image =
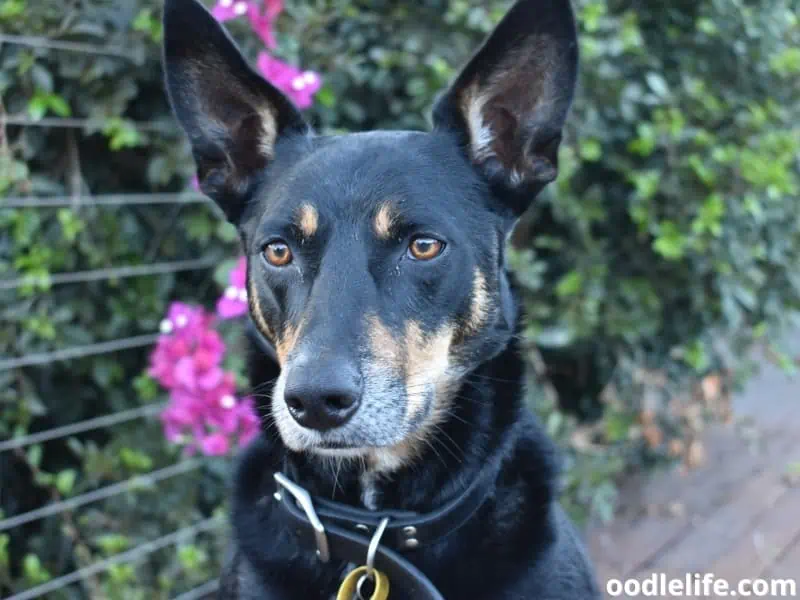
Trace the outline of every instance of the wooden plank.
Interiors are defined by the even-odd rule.
[[[640,495],[640,515],[633,517],[625,515],[607,527],[590,531],[590,548],[594,555],[603,556],[606,563],[613,565],[625,578],[642,569],[650,568],[659,555],[665,552],[693,529],[695,523],[704,519],[733,497],[737,488],[772,461],[785,456],[793,441],[793,436],[782,434],[765,435],[762,448],[754,450],[729,427],[714,427],[707,437],[708,459],[704,466],[682,477],[677,473],[659,474]],[[673,517],[663,514],[649,515],[644,511],[646,505],[681,506],[684,512]]]
[[[730,500],[721,506],[657,558],[651,569],[646,569],[648,573],[652,571],[697,572],[712,572],[710,566],[753,528],[758,519],[772,508],[779,499],[787,493],[787,488],[780,474],[768,468],[744,484]]]
[[[778,557],[789,551],[791,544],[795,543],[800,536],[800,488],[791,488],[778,501],[773,508],[769,511],[723,556],[715,561],[713,566],[707,570],[728,581],[745,578],[754,578],[763,577]],[[797,564],[797,573],[800,574],[800,563]]]
[[[784,555],[772,566],[767,571],[764,576],[766,579],[790,579],[795,583],[796,595],[800,598],[800,537],[794,540],[792,545]],[[786,597],[792,597],[787,595]]]

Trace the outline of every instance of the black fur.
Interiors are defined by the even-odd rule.
[[[457,496],[482,473],[494,482],[489,498],[470,522],[438,543],[406,554],[450,600],[586,600],[600,597],[581,540],[557,503],[557,453],[524,402],[524,364],[519,346],[519,318],[510,278],[505,269],[504,244],[517,218],[557,171],[556,153],[575,84],[577,45],[569,0],[520,0],[434,108],[434,132],[381,132],[330,137],[316,136],[288,100],[249,68],[225,32],[195,0],[167,0],[165,8],[165,67],[169,92],[178,118],[190,136],[203,188],[237,225],[247,257],[251,307],[263,334],[284,347],[283,368],[253,346],[249,356],[249,373],[266,427],[262,437],[243,453],[235,478],[232,515],[235,546],[220,596],[225,599],[331,600],[348,565],[320,563],[312,553],[301,550],[272,501],[274,471],[288,470],[314,495],[363,507],[371,458],[336,461],[320,454],[343,445],[356,452],[395,448],[410,440],[422,439],[415,454],[369,478],[370,508],[431,511]],[[356,373],[359,408],[350,423],[313,435],[285,416],[284,388],[312,377],[323,387],[336,379],[342,367]],[[397,342],[405,357],[425,350],[443,331],[453,333],[446,350],[447,368],[436,376],[455,378],[449,395],[436,390],[433,380],[412,385],[403,365],[386,358],[375,376],[374,322],[385,328],[387,343]],[[443,252],[429,261],[413,260],[407,247],[419,235],[442,241]],[[268,264],[263,249],[277,239],[292,250],[293,262],[284,268]],[[376,211],[389,200],[393,211],[391,236],[375,234]],[[313,234],[299,232],[298,208],[314,206]],[[415,600],[393,587],[391,600]],[[303,332],[289,344],[291,330]]]

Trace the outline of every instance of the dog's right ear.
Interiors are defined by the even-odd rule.
[[[197,0],[166,0],[164,8],[164,65],[167,87],[174,112],[190,140],[198,171],[198,178],[203,192],[217,202],[231,222],[237,223],[242,213],[247,195],[251,191],[259,172],[273,159],[277,141],[283,136],[310,132],[310,128],[291,101],[252,69],[225,30]]]
[[[518,218],[542,188],[557,177],[558,150],[576,84],[578,60],[578,44],[574,17],[570,0],[517,0],[484,44],[464,68],[449,89],[436,102],[433,115],[435,128],[455,133],[471,161],[492,186],[502,191],[505,207]]]

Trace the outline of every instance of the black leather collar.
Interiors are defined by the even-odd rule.
[[[377,544],[374,567],[386,574],[392,585],[403,590],[404,595],[415,600],[444,600],[428,578],[402,554],[413,554],[415,550],[440,541],[460,528],[473,517],[488,497],[490,488],[484,477],[478,478],[459,496],[433,512],[422,514],[405,511],[371,511],[319,498],[312,498],[303,488],[279,473],[276,477],[279,491],[275,495],[275,501],[290,523],[301,546],[316,553],[324,563],[331,559],[353,563],[360,566],[366,564],[369,547],[381,522],[387,519],[388,523]]]
[[[382,521],[388,520],[377,544],[373,566],[387,575],[392,585],[402,590],[406,596],[415,600],[445,600],[429,579],[403,555],[440,541],[466,524],[487,500],[492,487],[486,476],[479,477],[459,496],[432,512],[421,514],[415,512],[390,510],[371,511],[320,498],[313,498],[305,489],[282,474],[275,477],[279,487],[274,499],[294,530],[299,544],[318,555],[324,563],[332,559],[360,565],[366,565],[369,548]],[[272,344],[259,332],[252,319],[248,319],[247,332],[265,354],[278,361]]]

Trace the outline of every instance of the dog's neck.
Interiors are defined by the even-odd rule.
[[[273,428],[271,438],[265,441],[271,446],[272,462],[313,495],[346,504],[376,510],[407,510],[425,513],[460,495],[478,476],[485,477],[488,482],[495,481],[502,468],[501,457],[510,455],[504,448],[515,444],[520,436],[514,429],[521,426],[520,414],[524,409],[524,368],[516,340],[512,340],[501,353],[466,376],[453,400],[452,408],[444,421],[426,438],[415,459],[387,473],[377,469],[367,460],[334,458],[288,451]],[[276,376],[275,366],[261,355],[251,359],[250,368],[254,383],[268,381]],[[542,452],[542,465],[530,465],[549,481],[554,471],[549,452]]]

